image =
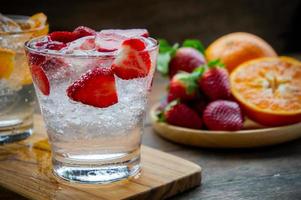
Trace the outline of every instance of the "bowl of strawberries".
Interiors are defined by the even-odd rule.
[[[160,103],[153,106],[150,113],[154,130],[161,136],[169,140],[182,144],[202,147],[225,148],[250,148],[277,144],[295,139],[301,136],[301,80],[301,62],[293,58],[279,57],[270,45],[257,36],[247,33],[233,33],[217,39],[206,50],[200,41],[191,39],[185,40],[181,46],[177,44],[171,45],[165,40],[160,40],[160,51],[157,70],[169,80],[167,91]]]

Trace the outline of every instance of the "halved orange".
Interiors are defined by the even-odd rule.
[[[9,78],[13,71],[14,67],[15,59],[15,55],[16,53],[12,50],[4,48],[0,48],[0,79],[4,78],[7,79]]]
[[[263,57],[276,57],[277,55],[273,48],[265,41],[259,37],[253,34],[242,32],[234,32],[236,33],[231,33],[223,36],[219,38],[209,45],[205,52],[207,60],[211,60],[220,59],[225,65],[229,72],[233,71],[238,65],[249,60],[258,58]]]
[[[270,58],[266,57],[252,60],[239,65],[230,75],[231,89],[233,95],[241,105],[247,116],[258,123],[269,126],[278,126],[291,124],[301,122],[301,62],[289,57],[276,57]]]

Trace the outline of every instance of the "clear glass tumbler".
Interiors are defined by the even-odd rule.
[[[140,171],[140,153],[141,137],[143,130],[143,124],[147,103],[147,97],[151,86],[156,64],[156,60],[158,52],[158,46],[156,41],[151,39],[153,44],[143,51],[150,53],[151,66],[150,71],[146,77],[127,80],[122,79],[114,74],[111,78],[113,78],[115,83],[118,99],[118,103],[104,108],[95,107],[71,100],[67,95],[68,87],[97,68],[110,68],[117,56],[109,52],[98,55],[72,55],[49,52],[42,52],[31,47],[33,40],[26,43],[26,49],[32,73],[37,73],[40,75],[39,80],[33,79],[41,110],[45,123],[52,150],[52,154],[53,170],[55,175],[63,179],[71,182],[86,183],[109,183],[137,175]],[[86,94],[89,95],[90,91],[87,89]],[[39,68],[36,67],[38,61]],[[50,85],[45,87],[45,83]],[[44,82],[41,87],[41,81]]]
[[[24,43],[30,39],[37,36],[46,35],[48,31],[48,25],[44,25],[37,28],[19,32],[0,32],[0,144],[2,144],[17,141],[26,138],[32,134],[35,95],[31,77],[26,58],[24,48]],[[16,16],[8,16],[15,21],[25,21],[30,17],[14,15]]]

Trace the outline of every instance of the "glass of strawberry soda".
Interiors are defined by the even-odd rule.
[[[61,40],[76,31],[66,33],[55,32],[46,37],[38,38],[30,41],[25,44],[30,67],[41,110],[45,123],[52,150],[53,171],[56,176],[66,181],[90,184],[105,184],[132,177],[137,177],[140,172],[140,154],[141,136],[143,132],[143,124],[147,103],[147,97],[151,87],[158,51],[157,41],[145,35],[126,34],[131,30],[118,31],[107,30],[99,32],[93,32],[83,36],[78,36],[69,40]]]

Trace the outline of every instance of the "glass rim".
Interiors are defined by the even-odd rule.
[[[99,52],[99,54],[86,55],[78,54],[70,54],[55,52],[48,52],[42,51],[38,49],[30,47],[30,44],[34,41],[46,36],[40,36],[42,37],[37,37],[32,39],[25,42],[24,46],[26,51],[40,55],[47,56],[59,57],[78,58],[96,58],[100,57],[109,58],[113,58],[117,57],[116,51],[108,52]],[[139,52],[149,52],[153,51],[159,47],[159,41],[151,37],[147,37],[152,41],[153,41],[153,45],[152,45],[148,48]]]
[[[35,28],[26,30],[18,31],[10,31],[8,32],[0,31],[0,36],[5,35],[19,35],[31,33],[35,33],[36,32],[44,29],[48,27],[49,25],[46,21],[46,24],[40,26]],[[7,14],[9,15],[4,15],[6,16],[13,17],[11,18],[18,17],[24,18],[28,18],[31,16],[21,15],[13,15]]]

